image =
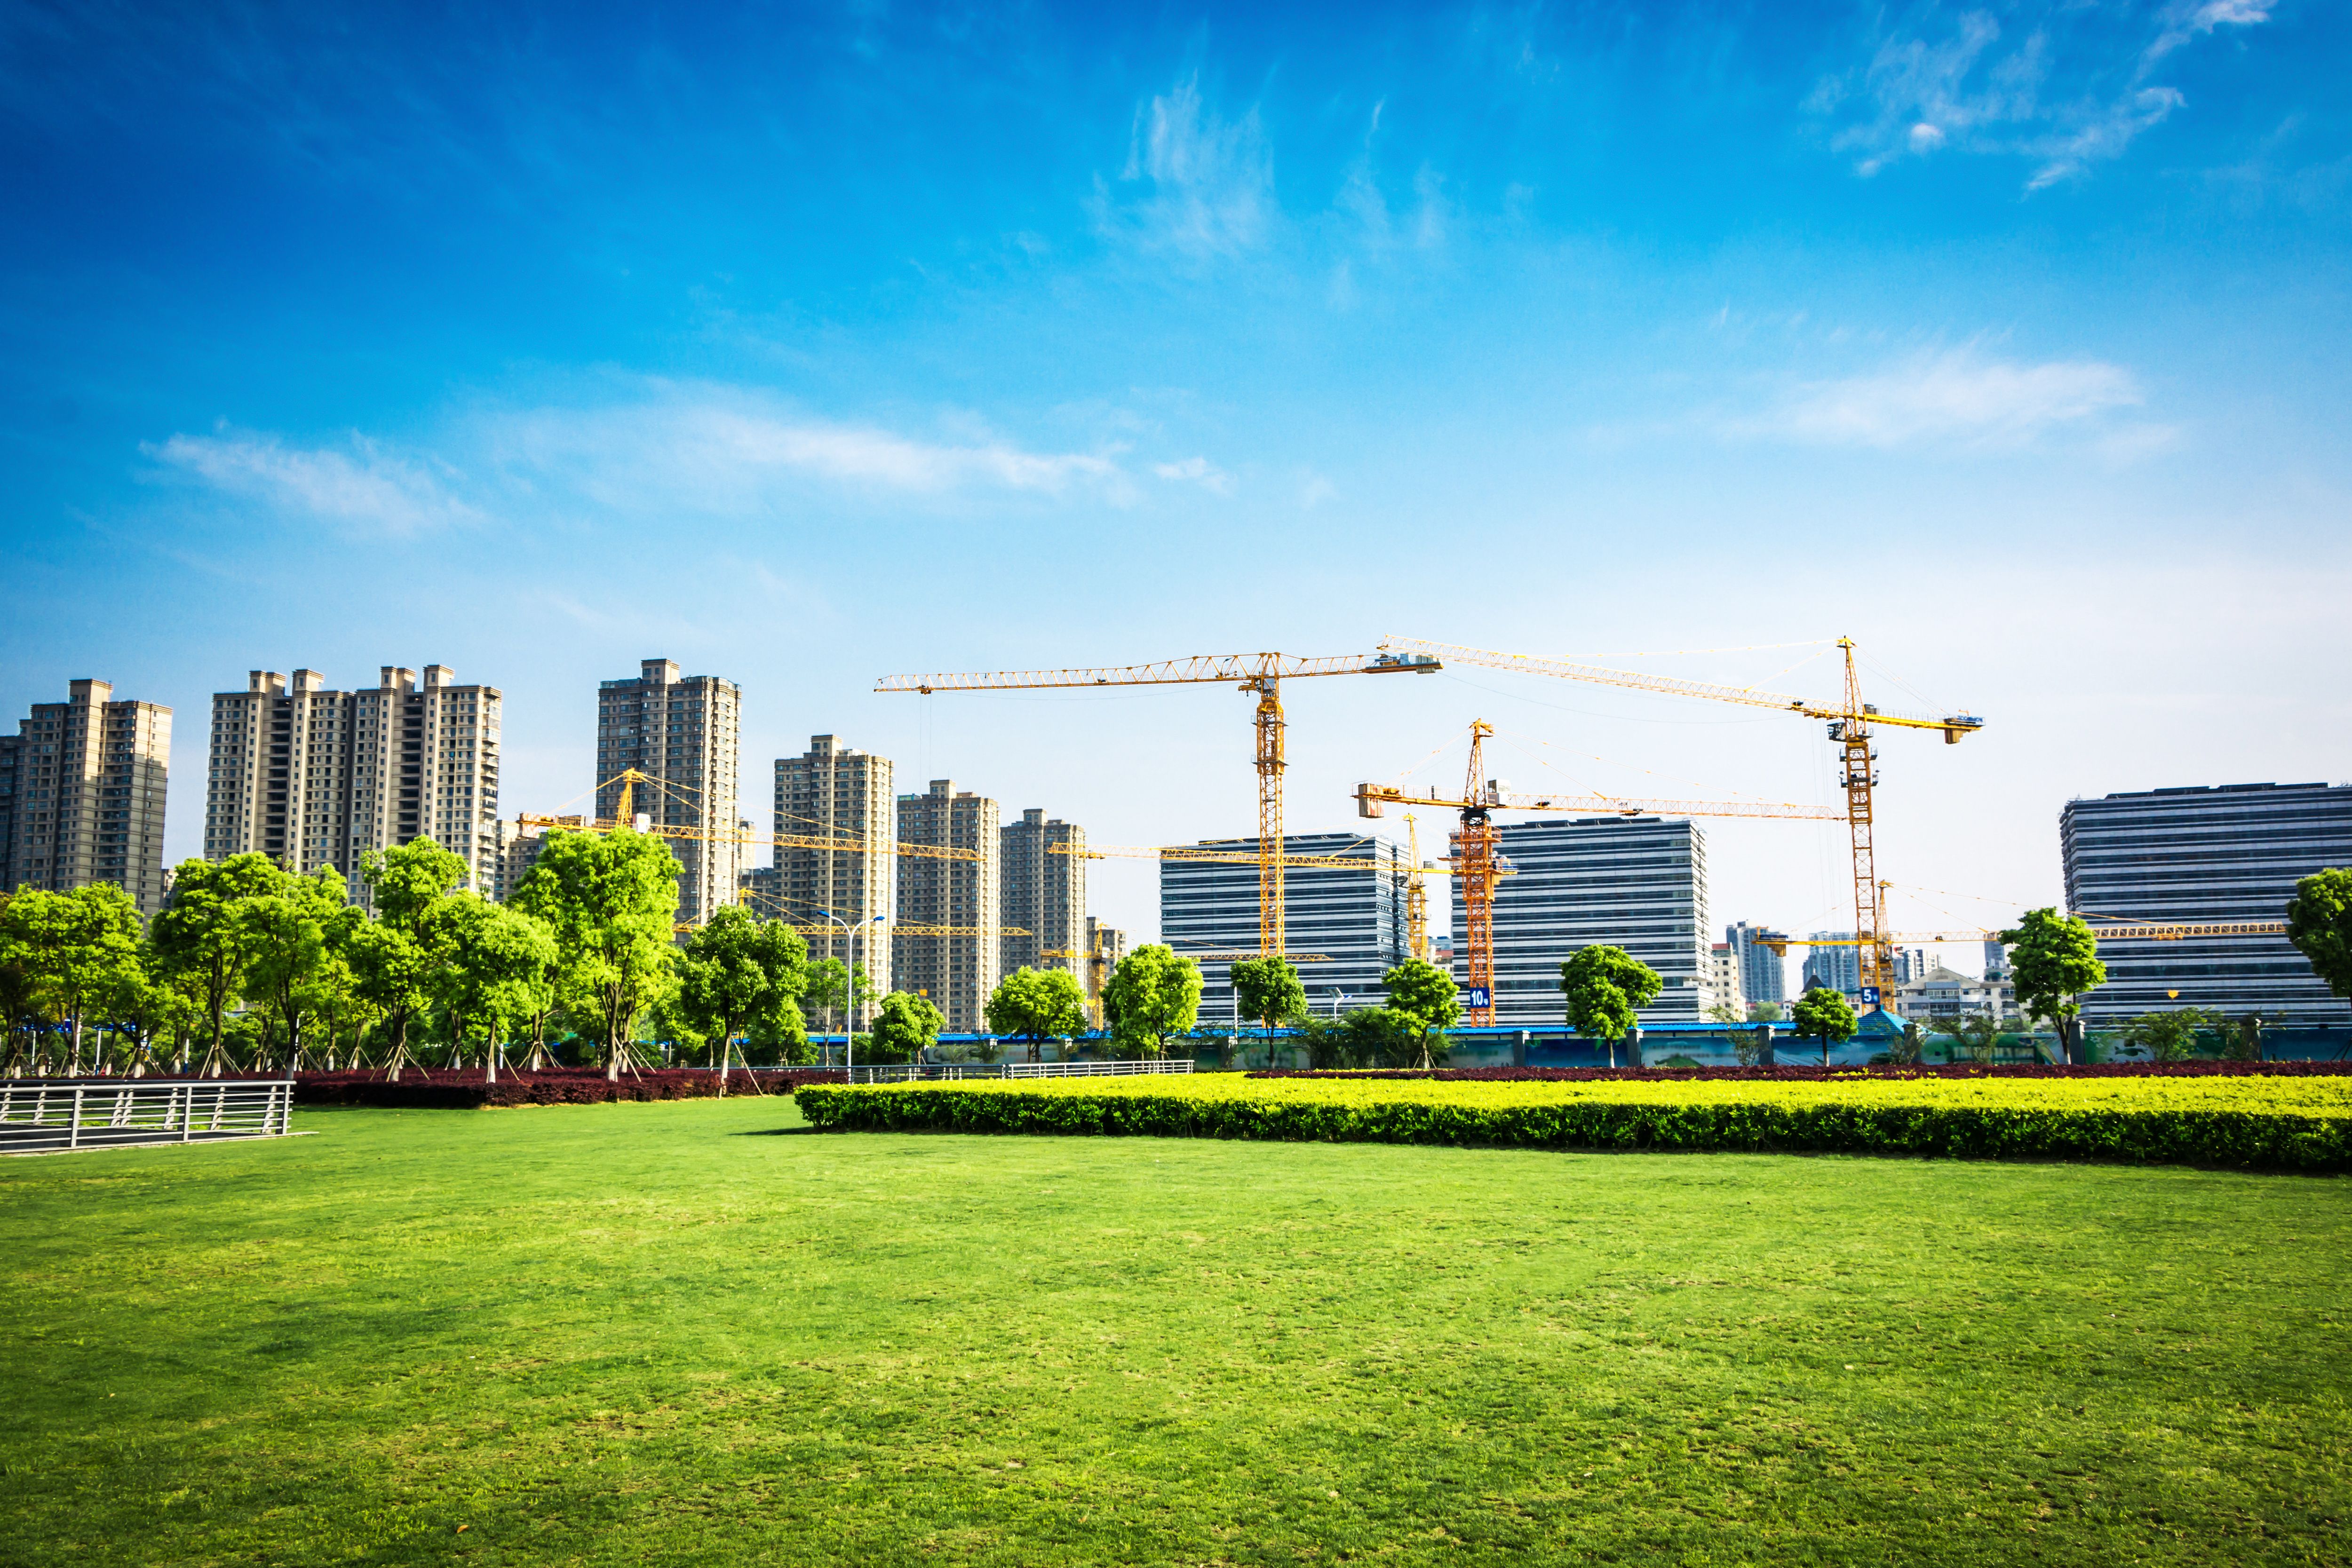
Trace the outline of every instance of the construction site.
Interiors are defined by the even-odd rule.
[[[1904,868],[1882,863],[1879,826],[1905,798],[1883,781],[1881,744],[1894,741],[1901,768],[1934,767],[1923,742],[1962,745],[1991,722],[1973,711],[1898,711],[1870,698],[1853,641],[1835,639],[1841,681],[1822,695],[1693,680],[1583,661],[1392,636],[1364,654],[1204,654],[1130,665],[884,675],[876,693],[918,695],[1192,685],[1227,687],[1245,699],[1255,833],[1166,844],[1107,844],[1035,807],[1007,821],[997,801],[943,778],[904,790],[890,760],[816,735],[804,755],[775,761],[772,820],[763,831],[739,807],[732,782],[739,692],[650,660],[639,682],[605,682],[593,812],[521,815],[500,824],[493,887],[514,886],[549,831],[634,831],[667,838],[682,866],[681,936],[729,902],[798,929],[812,954],[860,978],[807,1020],[821,1047],[846,1046],[877,997],[895,989],[925,998],[945,1019],[941,1052],[993,1055],[984,1007],[1001,979],[1023,968],[1062,968],[1080,979],[1095,1031],[1103,1030],[1103,990],[1124,954],[1153,938],[1102,923],[1087,904],[1090,862],[1157,862],[1160,943],[1201,966],[1203,986],[1192,1035],[1220,1058],[1285,1061],[1285,1031],[1250,1025],[1228,976],[1234,961],[1280,956],[1297,969],[1312,1017],[1382,1005],[1388,971],[1412,959],[1437,965],[1460,987],[1461,1019],[1450,1035],[1456,1062],[1575,1064],[1620,1059],[1618,1045],[1579,1038],[1561,1012],[1560,966],[1585,946],[1622,947],[1660,978],[1626,1051],[1633,1059],[1713,1064],[1789,1042],[1788,998],[1822,985],[1853,1005],[1860,1027],[1822,1059],[1865,1061],[1969,1017],[2000,1026],[2011,1060],[2047,1058],[2043,1022],[2020,1012],[2000,936],[2019,908],[1977,924],[1897,918]],[[2252,1019],[2275,1054],[2333,1056],[2345,1049],[2346,1010],[2288,943],[2281,907],[2297,875],[2352,861],[2352,789],[2314,785],[2153,792],[2173,818],[2153,841],[2126,796],[2066,808],[2068,912],[2085,921],[2118,979],[2114,997],[2087,996],[2084,1014],[2095,1029],[2170,1006]],[[1726,705],[1822,726],[1835,789],[1828,802],[1769,800],[1729,787],[1719,800],[1514,789],[1489,761],[1496,725],[1475,716],[1407,776],[1354,785],[1354,816],[1402,827],[1292,834],[1286,822],[1286,682],[1339,676],[1422,677],[1452,667],[1604,686],[1680,704]],[[1802,933],[1717,919],[1709,894],[1706,824],[1721,820],[1805,824],[1834,835],[1851,925]],[[2262,877],[2133,880],[2125,864],[2191,864],[2200,852],[2242,863],[2272,803],[2303,823]],[[2102,852],[2099,821],[2122,821],[2129,852]],[[1097,1043],[1075,1034],[1043,1049],[1076,1057]],[[1983,955],[1971,974],[1943,958],[1954,947]],[[1087,749],[1071,735],[1070,768],[1082,774]]]

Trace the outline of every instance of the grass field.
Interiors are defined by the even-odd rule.
[[[2175,1169],[1700,1155],[1590,1155],[1379,1145],[811,1134],[776,1100],[510,1111],[311,1113],[288,1142],[1,1161],[0,1563],[2343,1563],[2352,1531],[2352,1183]]]

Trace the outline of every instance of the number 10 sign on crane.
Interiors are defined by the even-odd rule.
[[[875,690],[883,694],[1185,684],[1229,684],[1255,695],[1255,757],[1259,805],[1260,951],[1270,956],[1286,952],[1283,867],[1284,824],[1282,777],[1286,766],[1280,684],[1285,679],[1346,674],[1427,674],[1442,668],[1438,657],[1413,652],[1312,657],[1271,653],[1193,656],[1139,665],[1032,671],[890,675],[881,678]]]

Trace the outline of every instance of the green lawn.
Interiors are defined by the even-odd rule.
[[[1379,1145],[808,1134],[783,1102],[744,1101],[488,1112],[310,1113],[289,1142],[0,1161],[0,1563],[1448,1563],[1529,1560],[1686,1563],[2344,1563],[2352,1548],[2352,1183],[2182,1170],[1746,1156],[1582,1155]]]

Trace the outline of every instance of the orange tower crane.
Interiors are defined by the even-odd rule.
[[[1838,747],[1851,844],[1851,863],[1862,986],[1879,995],[1891,981],[1893,953],[1885,901],[1875,872],[1874,790],[1877,783],[1871,737],[1880,727],[1939,730],[1949,745],[1982,727],[1983,718],[1965,714],[1934,716],[1885,714],[1862,699],[1853,639],[1841,637],[1836,643],[1844,654],[1844,686],[1842,703],[1822,703],[1752,688],[1709,684],[1545,657],[1520,655],[1393,636],[1381,640],[1381,648],[1391,653],[1417,653],[1474,665],[1769,708],[1829,721],[1829,737]]]
[[[1774,802],[1724,802],[1559,795],[1507,791],[1484,776],[1483,740],[1495,732],[1492,726],[1482,720],[1473,721],[1465,788],[1459,798],[1409,791],[1400,786],[1361,783],[1355,793],[1360,816],[1379,818],[1389,802],[1456,809],[1461,814],[1452,859],[1463,893],[1464,931],[1460,934],[1471,1024],[1493,1024],[1493,907],[1496,883],[1506,873],[1491,813],[1497,810],[1564,811],[1588,815],[1731,817],[1837,821],[1843,816],[1837,809]]]
[[[1229,684],[1255,695],[1255,757],[1259,805],[1260,953],[1272,955],[1285,952],[1283,864],[1284,821],[1282,781],[1285,766],[1285,721],[1279,697],[1281,681],[1312,676],[1434,672],[1441,667],[1437,657],[1418,653],[1310,657],[1263,652],[1255,654],[1201,655],[1133,666],[885,676],[875,686],[879,694],[1181,684]]]

